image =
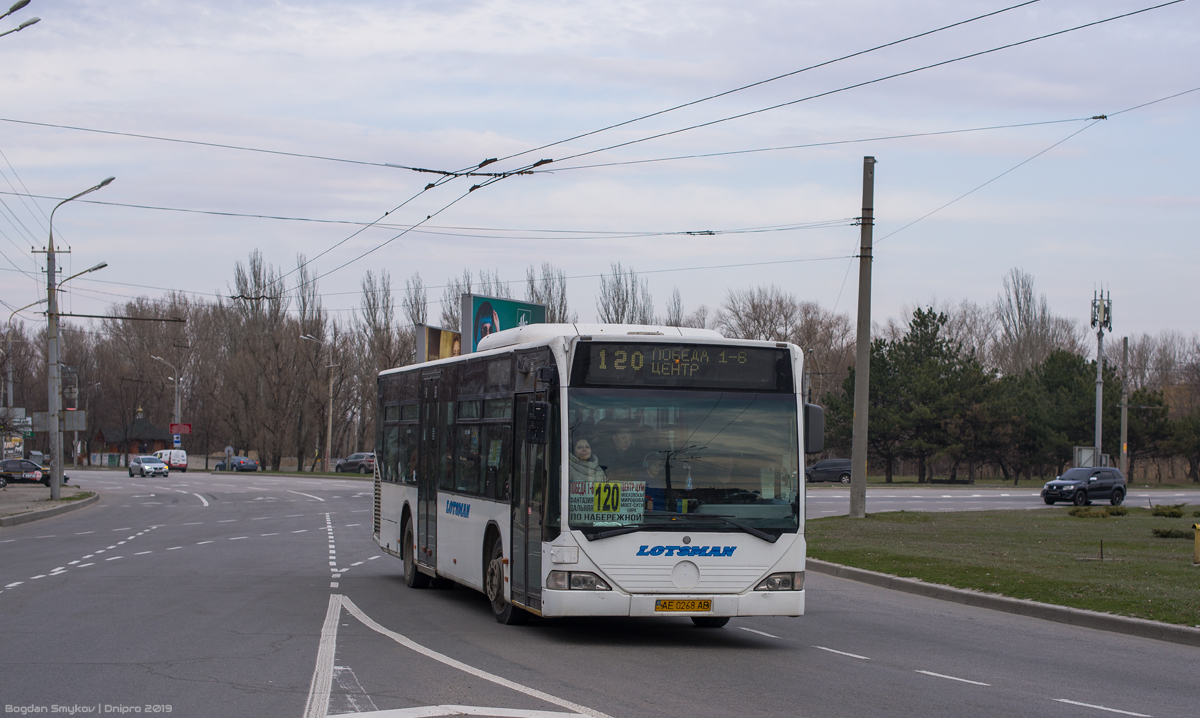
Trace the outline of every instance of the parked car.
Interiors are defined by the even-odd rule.
[[[1116,506],[1122,503],[1127,493],[1127,481],[1119,469],[1103,467],[1077,467],[1068,470],[1060,476],[1044,485],[1041,495],[1046,504],[1051,505],[1058,501],[1069,501],[1078,506],[1086,505],[1097,499],[1108,499],[1110,504]]]
[[[158,457],[162,461],[171,469],[186,472],[187,469],[188,457],[185,451],[178,449],[168,449],[154,452],[154,456]]]
[[[49,487],[51,478],[51,472],[50,468],[39,463],[28,459],[8,459],[0,462],[0,489],[11,482],[37,482]],[[63,481],[66,484],[67,478],[64,474]]]
[[[805,469],[806,482],[837,481],[843,484],[849,484],[851,479],[851,459],[832,458],[819,461]]]
[[[156,456],[152,455],[143,455],[139,456],[134,456],[130,458],[128,469],[130,478],[136,474],[142,477],[159,475],[165,477],[169,475],[169,468],[163,461]]]
[[[229,460],[228,467],[226,459],[217,463],[214,468],[215,471],[225,471],[229,470],[240,471],[256,471],[260,468],[258,462],[247,457],[240,456],[236,456]]]
[[[344,459],[339,460],[335,466],[335,472],[357,472],[361,474],[373,473],[375,461],[375,453],[362,452],[355,453]]]

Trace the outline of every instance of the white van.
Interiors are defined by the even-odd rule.
[[[188,461],[188,457],[186,452],[178,449],[172,450],[160,450],[152,454],[158,458],[172,470],[178,470],[186,473]]]

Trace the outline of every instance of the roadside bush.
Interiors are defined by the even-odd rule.
[[[1200,510],[1193,512],[1193,517],[1197,517],[1200,518]]]
[[[1105,518],[1112,514],[1105,511],[1082,506],[1073,508],[1068,511],[1068,515],[1079,518]]]
[[[1184,504],[1176,505],[1157,505],[1152,508],[1152,516],[1171,518],[1180,518],[1184,515],[1182,508]]]
[[[1188,530],[1172,529],[1162,529],[1156,528],[1152,530],[1153,535],[1160,538],[1170,538],[1193,539],[1193,532]]]
[[[1110,516],[1126,516],[1128,513],[1128,509],[1123,506],[1109,506],[1104,509],[1105,513]]]

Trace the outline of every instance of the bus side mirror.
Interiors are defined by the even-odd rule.
[[[534,444],[547,444],[548,427],[550,412],[550,403],[543,401],[529,401],[526,422],[526,442]]]
[[[535,377],[536,381],[550,387],[557,386],[559,379],[557,367],[552,365],[547,366],[540,366],[535,369]]]
[[[804,417],[805,432],[804,441],[806,454],[816,454],[824,451],[824,415],[822,406],[811,404],[804,404]]]

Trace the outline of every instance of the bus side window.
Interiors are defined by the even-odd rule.
[[[456,490],[473,494],[480,494],[480,426],[458,424],[458,457],[456,469]]]
[[[416,473],[418,469],[418,444],[419,430],[417,424],[407,424],[400,427],[401,433],[399,451],[397,461],[398,481],[412,484],[416,484]]]
[[[512,428],[510,424],[484,424],[482,446],[484,450],[484,496],[491,499],[508,500],[510,492]]]
[[[386,426],[385,431],[384,454],[380,457],[383,461],[380,472],[381,480],[392,482],[397,481],[399,476],[398,467],[400,452],[399,439],[401,427],[397,426]]]

